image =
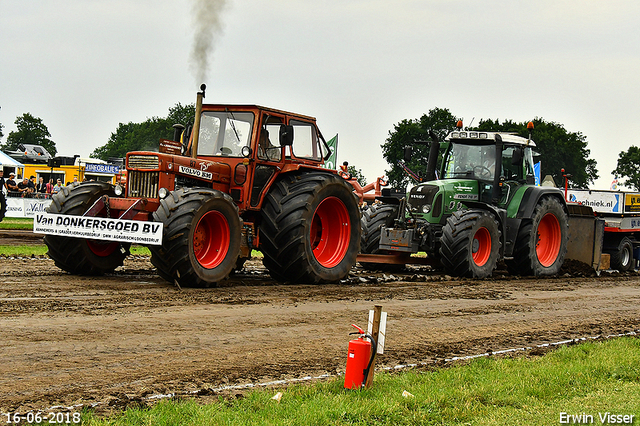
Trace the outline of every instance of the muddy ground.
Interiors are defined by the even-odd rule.
[[[212,289],[180,289],[158,278],[147,257],[128,258],[115,273],[101,277],[71,276],[61,271],[47,258],[0,258],[0,412],[24,412],[30,409],[46,410],[56,406],[94,407],[100,414],[132,404],[149,404],[159,395],[173,394],[207,401],[222,395],[234,397],[243,390],[222,390],[224,386],[324,375],[337,375],[344,371],[351,322],[366,326],[368,310],[378,303],[389,315],[384,355],[379,358],[377,366],[388,367],[410,363],[442,364],[446,358],[591,336],[624,333],[640,330],[640,277],[635,273],[593,275],[578,268],[568,268],[558,277],[542,279],[511,277],[499,270],[492,280],[453,279],[424,267],[411,268],[403,273],[373,273],[357,267],[346,282],[328,285],[281,285],[271,280],[258,259],[253,261],[221,287]]]

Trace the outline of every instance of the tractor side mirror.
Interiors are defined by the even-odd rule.
[[[403,157],[405,163],[411,162],[410,161],[412,157],[412,147],[410,146],[408,146],[404,148]]]
[[[294,138],[294,133],[293,126],[289,125],[282,125],[280,126],[279,137],[280,145],[283,146],[292,146]]]

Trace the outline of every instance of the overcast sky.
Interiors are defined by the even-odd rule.
[[[106,142],[119,123],[140,122],[152,116],[165,116],[175,103],[191,104],[201,82],[207,83],[206,101],[213,103],[252,103],[314,116],[326,139],[339,133],[339,162],[347,160],[372,180],[389,168],[379,149],[396,122],[419,117],[434,107],[446,108],[469,123],[484,118],[523,121],[539,117],[563,124],[568,131],[584,133],[600,175],[594,187],[608,190],[619,152],[640,144],[634,121],[640,117],[640,4],[637,0],[525,1],[387,0],[346,0],[317,2],[297,0],[208,1],[219,9],[220,30],[215,32],[207,69],[198,69],[191,56],[199,36],[207,34],[193,16],[195,0],[20,0],[0,0],[0,122],[5,126],[3,142],[14,127],[15,118],[27,112],[43,119],[61,155],[87,155]]]

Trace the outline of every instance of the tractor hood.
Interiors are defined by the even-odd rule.
[[[409,191],[407,199],[408,207],[413,216],[419,217],[431,223],[439,223],[454,211],[464,208],[463,201],[476,201],[480,199],[480,187],[485,185],[476,180],[464,179],[448,179],[444,180],[437,180],[424,183],[415,186]]]

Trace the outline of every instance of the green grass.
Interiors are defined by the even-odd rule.
[[[399,374],[377,374],[372,389],[364,391],[344,391],[340,379],[313,385],[295,385],[283,390],[281,404],[270,399],[276,391],[256,391],[239,400],[200,405],[195,401],[163,401],[151,408],[132,408],[104,420],[85,412],[84,424],[95,425],[379,425],[547,425],[560,423],[560,413],[593,415],[594,423],[600,424],[598,413],[635,415],[634,424],[640,423],[640,339],[621,338],[601,343],[587,343],[570,347],[563,347],[543,357],[531,358],[478,359],[467,364],[430,372],[413,371]],[[402,398],[403,389],[415,396]]]
[[[24,229],[33,230],[33,218],[19,218],[5,217],[0,224],[0,229]]]
[[[0,245],[0,255],[9,256],[13,256],[28,257],[32,255],[38,256],[39,255],[45,255],[47,252],[47,247],[43,244],[38,244],[36,245],[26,245],[16,246]],[[150,252],[148,248],[144,246],[132,245],[130,251],[132,255],[150,256]]]

